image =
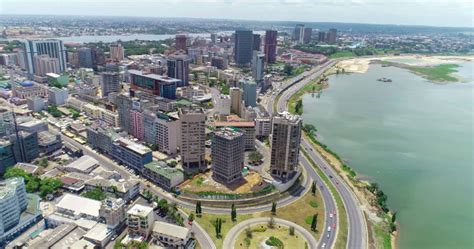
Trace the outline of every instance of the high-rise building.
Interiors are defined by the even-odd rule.
[[[305,43],[306,44],[311,42],[312,34],[312,28],[304,28],[303,39],[303,43]]]
[[[247,79],[248,80],[241,80],[240,83],[243,89],[243,100],[246,107],[248,106],[255,107],[257,106],[257,85],[255,81]]]
[[[153,112],[148,110],[143,113],[144,135],[144,139],[147,143],[155,145],[158,151],[166,153],[170,155],[176,154],[177,152],[179,133],[179,120],[171,116],[164,113],[158,112]]]
[[[255,122],[253,121],[231,121],[227,122],[214,122],[213,125],[216,129],[223,128],[235,128],[237,129],[244,134],[244,149],[247,151],[251,151],[255,150]]]
[[[121,43],[117,43],[119,44],[112,44],[109,46],[110,52],[110,59],[114,61],[121,61],[123,60],[125,55],[124,50],[124,49]]]
[[[182,165],[185,172],[193,172],[204,169],[206,168],[205,157],[205,140],[206,142],[205,126],[206,114],[202,108],[192,108],[183,108],[179,109],[180,125],[181,129],[180,136],[180,150]]]
[[[214,56],[213,58],[212,56],[211,62],[211,66],[213,66],[217,68],[218,69],[219,69],[223,70],[227,68],[227,65],[225,59],[222,57],[218,57]]]
[[[327,34],[328,43],[332,44],[336,43],[337,39],[337,29],[336,29],[332,28],[334,29],[329,29],[328,36]]]
[[[20,219],[21,213],[26,210],[27,206],[26,190],[25,189],[24,179],[20,177],[15,177],[4,180],[0,182],[0,238],[0,242],[2,242],[4,234],[14,227],[19,223]]]
[[[17,162],[29,162],[37,158],[39,154],[39,150],[38,133],[36,132],[29,133],[24,131],[20,131],[15,134],[10,134],[10,141],[13,146],[13,151]]]
[[[4,107],[0,107],[0,137],[9,135],[14,132],[14,126],[13,115],[12,113],[8,108]]]
[[[229,95],[223,95],[221,94],[217,100],[217,104],[215,108],[216,108],[216,112],[222,115],[229,115],[231,111],[231,99]]]
[[[263,81],[264,73],[264,66],[265,56],[264,54],[254,50],[253,52],[252,65],[252,75],[253,79],[257,82],[259,82]]]
[[[216,44],[217,38],[217,34],[213,33],[210,35],[212,44]]]
[[[304,25],[302,24],[297,24],[295,27],[293,34],[293,40],[297,42],[297,43],[301,43],[303,42],[304,32]]]
[[[131,168],[139,172],[143,171],[143,166],[148,163],[152,162],[152,152],[149,148],[122,137],[115,140],[112,147],[112,156],[118,161],[126,166]]]
[[[190,60],[188,56],[183,54],[178,54],[180,55],[173,55],[169,57],[167,62],[168,68],[167,76],[180,80],[180,82],[177,82],[177,87],[181,87],[189,85],[189,66]]]
[[[35,75],[40,76],[46,76],[46,74],[51,73],[55,73],[57,74],[61,72],[60,66],[59,59],[49,57],[49,55],[37,55],[34,57],[34,61]]]
[[[60,89],[60,88],[55,87],[51,87],[49,88],[48,89],[48,100],[49,104],[56,105],[58,106],[61,105],[65,104],[67,99],[68,99],[68,92],[67,88]]]
[[[98,65],[102,66],[105,65],[105,56],[103,50],[99,48],[91,48],[92,52],[92,64],[94,69],[96,69]]]
[[[186,35],[178,34],[175,37],[175,46],[176,50],[186,50],[186,45],[187,39]]]
[[[272,175],[279,177],[284,181],[292,178],[297,169],[299,161],[299,151],[301,140],[301,136],[302,120],[300,116],[290,114],[286,112],[277,114],[273,119],[272,140],[270,170]]]
[[[326,32],[322,31],[319,31],[318,34],[318,42],[326,42]]]
[[[248,30],[236,30],[235,34],[234,57],[235,63],[240,66],[248,65],[251,61],[253,46],[253,35],[252,31]]]
[[[242,94],[242,90],[239,88],[233,87],[235,88],[230,88],[231,106],[231,112],[236,114],[240,116],[241,112]]]
[[[253,34],[253,51],[260,51],[261,49],[261,38],[260,34]]]
[[[58,60],[59,68],[58,73],[66,71],[66,50],[62,40],[50,39],[46,39],[44,40],[27,40],[24,44],[24,49],[26,56],[26,62],[29,74],[31,75],[35,74],[36,70],[35,62],[34,57],[40,55],[47,55],[51,58],[55,58]]]
[[[278,31],[274,30],[266,30],[265,36],[264,51],[266,61],[269,65],[276,62],[276,55],[277,41]]]
[[[8,167],[10,167],[16,164],[15,156],[14,155],[12,145],[9,141],[1,139],[0,140],[0,175],[3,175]]]
[[[143,72],[136,70],[127,70],[130,76],[130,80],[131,84],[130,90],[133,95],[137,91],[141,91],[146,93],[150,95],[154,95],[159,96],[170,99],[176,99],[176,89],[177,85],[181,82],[181,80],[174,78],[153,74],[144,74]]]
[[[109,93],[115,92],[119,93],[121,89],[120,86],[120,74],[116,72],[104,72],[102,73],[101,74],[101,88],[102,96],[104,97],[109,95]]]
[[[32,111],[33,112],[39,112],[45,109],[45,101],[44,99],[37,96],[33,96],[28,98],[27,99],[27,103],[28,109]]]
[[[80,48],[77,50],[79,61],[79,66],[85,68],[93,68],[93,56],[91,48],[83,47],[84,48]]]
[[[214,135],[212,141],[212,167],[213,177],[217,180],[229,184],[242,178],[242,171],[244,164],[244,149],[245,145],[243,133],[235,129],[229,128],[223,128],[214,132]]]

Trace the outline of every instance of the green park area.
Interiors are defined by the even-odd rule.
[[[408,69],[416,74],[417,74],[427,79],[427,80],[439,82],[457,82],[459,78],[457,78],[451,74],[457,72],[457,68],[460,66],[456,64],[440,64],[442,65],[430,66],[425,67],[423,66],[409,66]]]
[[[273,226],[273,228],[269,228],[269,224],[261,224],[250,227],[248,227],[238,235],[235,244],[235,249],[257,249],[262,248],[263,245],[272,246],[275,248],[308,248],[307,243],[303,237],[292,228],[276,225]]]

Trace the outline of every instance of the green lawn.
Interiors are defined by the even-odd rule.
[[[456,82],[459,80],[458,79],[450,74],[457,72],[457,68],[460,66],[456,64],[440,64],[442,65],[424,67],[422,66],[409,66],[408,69],[413,72],[420,75],[425,78],[431,81],[444,82]]]
[[[272,236],[276,238],[283,243],[284,248],[292,249],[293,248],[298,248],[304,249],[306,241],[300,234],[295,231],[295,235],[290,235],[288,227],[278,227],[278,225],[273,229],[269,229],[266,224],[257,225],[249,228],[252,229],[252,237],[250,240],[250,244],[248,248],[245,242],[246,234],[245,230],[240,233],[236,240],[235,247],[237,249],[260,249],[262,244],[263,244]],[[267,228],[264,232],[262,228],[263,228]]]
[[[351,51],[339,51],[335,53],[330,55],[329,58],[332,59],[337,58],[352,57],[356,57],[355,53]]]
[[[382,228],[377,225],[373,225],[373,230],[375,234],[375,241],[377,248],[390,249],[392,249],[391,244],[391,235],[383,230]]]

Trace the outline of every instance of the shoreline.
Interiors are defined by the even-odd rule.
[[[303,136],[306,136],[312,145],[322,156],[336,171],[345,181],[356,196],[359,201],[364,212],[366,221],[371,224],[367,228],[373,227],[368,231],[369,241],[367,242],[373,241],[372,244],[379,245],[376,241],[380,238],[375,233],[375,225],[378,229],[382,229],[385,234],[382,238],[385,236],[390,236],[390,247],[396,249],[397,247],[396,243],[398,235],[398,226],[396,232],[389,232],[390,224],[389,219],[391,219],[392,213],[391,211],[380,216],[381,211],[379,206],[375,204],[377,201],[375,195],[368,191],[367,187],[371,184],[364,180],[360,180],[355,177],[351,177],[351,173],[356,173],[349,167],[347,167],[337,154],[333,152],[323,144],[319,143],[316,136],[313,137],[304,132]],[[361,58],[338,61],[332,68],[328,68],[322,76],[324,80],[324,86],[317,90],[329,87],[329,84],[326,77],[332,74],[344,73],[353,71],[360,72],[368,69],[370,62],[373,58]],[[288,99],[286,104],[287,108],[291,112],[295,112],[294,108],[292,109],[294,103],[300,101],[305,94],[312,93],[308,90],[308,86],[310,86],[321,80],[321,77],[319,77],[304,86]],[[353,67],[348,71],[343,67],[337,66],[346,61],[350,62],[345,64]],[[356,63],[356,66],[350,65]]]

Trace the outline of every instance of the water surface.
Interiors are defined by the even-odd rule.
[[[398,212],[401,232],[398,242],[399,247],[403,249],[420,248],[474,248],[473,236],[474,232],[474,187],[473,183],[474,151],[474,112],[473,105],[474,97],[473,62],[461,63],[458,74],[470,83],[434,84],[403,69],[371,65],[369,71],[364,74],[335,75],[329,77],[330,87],[324,91],[320,98],[308,94],[303,97],[304,121],[315,125],[322,141],[335,151],[358,172],[369,177],[380,185],[387,194],[390,208]],[[375,80],[382,77],[392,78],[393,83],[384,83]]]

